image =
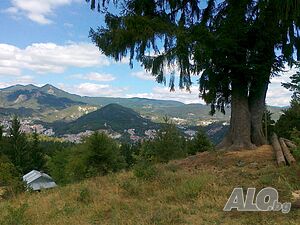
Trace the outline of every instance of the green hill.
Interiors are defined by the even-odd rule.
[[[81,117],[74,121],[66,123],[60,122],[54,123],[51,125],[58,134],[73,133],[77,133],[82,132],[88,130],[111,129],[115,131],[123,133],[125,129],[129,129],[134,128],[137,134],[143,134],[145,130],[149,129],[153,129],[158,127],[158,125],[149,120],[142,117],[136,112],[129,108],[124,107],[120,105],[114,103],[105,106],[95,111]]]

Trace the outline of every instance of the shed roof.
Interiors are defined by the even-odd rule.
[[[53,180],[50,176],[45,173],[40,172],[36,170],[32,170],[32,171],[23,176],[23,180],[26,181],[27,185],[28,184],[41,177],[43,177],[50,180],[50,181],[54,181]]]

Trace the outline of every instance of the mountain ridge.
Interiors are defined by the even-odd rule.
[[[130,98],[106,97],[96,97],[82,96],[69,93],[50,84],[46,84],[40,87],[36,86],[32,84],[24,85],[17,84],[12,86],[0,89],[0,107],[8,109],[8,111],[16,111],[12,109],[16,109],[23,108],[23,112],[27,111],[26,116],[28,116],[29,110],[32,110],[32,117],[47,122],[51,122],[61,120],[71,121],[76,119],[85,114],[93,111],[109,104],[114,103],[130,108],[147,117],[158,122],[162,122],[162,117],[167,116],[177,118],[191,124],[197,124],[201,120],[229,121],[230,113],[230,107],[224,115],[218,111],[214,116],[209,116],[210,106],[198,103],[186,104],[178,101],[141,98],[136,97]],[[276,121],[282,113],[281,110],[285,108],[275,107],[269,107],[269,110],[273,113],[273,117]],[[80,107],[86,107],[86,110],[81,111]],[[26,115],[20,113],[21,116]]]

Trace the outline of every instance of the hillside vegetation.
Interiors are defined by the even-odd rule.
[[[82,182],[60,187],[49,191],[43,191],[39,193],[25,193],[9,201],[0,202],[0,225],[15,224],[21,225],[28,224],[58,225],[69,224],[75,225],[120,224],[201,224],[243,224],[247,225],[268,224],[277,225],[292,224],[299,224],[300,218],[300,210],[292,209],[287,215],[280,212],[223,212],[223,208],[234,187],[255,187],[259,190],[264,187],[271,186],[279,190],[279,202],[292,202],[291,192],[300,188],[299,174],[300,176],[300,166],[279,168],[275,164],[272,148],[268,146],[263,146],[254,151],[220,152],[205,152],[180,160],[172,161],[167,164],[159,164],[150,172],[151,176],[136,170],[125,172],[125,171],[100,177],[91,178]]]

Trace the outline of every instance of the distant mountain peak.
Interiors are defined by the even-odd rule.
[[[55,89],[57,88],[52,85],[47,83],[47,84],[44,85],[40,88],[55,88]]]
[[[0,89],[0,90],[7,91],[25,90],[29,90],[38,89],[40,88],[32,84],[25,85],[19,84],[18,84],[4,88]]]

